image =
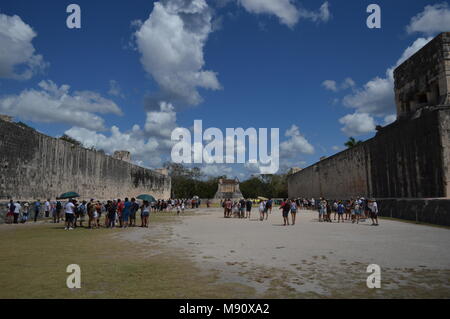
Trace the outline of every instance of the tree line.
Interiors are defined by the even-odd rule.
[[[213,198],[218,189],[218,182],[220,178],[231,178],[225,175],[214,177],[209,177],[202,173],[201,169],[197,167],[190,168],[177,163],[168,162],[163,165],[168,171],[172,181],[172,198],[191,198],[198,195],[201,198]],[[272,175],[266,174],[264,175],[253,176],[240,183],[240,190],[245,198],[256,198],[260,196],[271,198],[287,198],[287,176],[283,174]]]

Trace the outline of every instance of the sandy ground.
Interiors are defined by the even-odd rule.
[[[382,289],[376,289],[379,297],[435,297],[450,298],[450,230],[446,229],[390,220],[380,220],[380,226],[371,226],[369,221],[358,224],[344,223],[318,223],[316,212],[302,211],[298,213],[296,226],[282,226],[281,212],[274,210],[267,221],[258,221],[256,209],[251,220],[234,219],[224,219],[222,209],[213,209],[201,209],[198,216],[183,217],[182,222],[172,225],[172,237],[167,240],[168,244],[188,251],[192,259],[205,271],[211,270],[220,273],[221,280],[229,282],[243,282],[255,288],[258,293],[262,294],[281,289],[313,296],[342,296],[342,291],[347,291],[343,296],[363,297],[367,291],[366,280],[368,275],[367,266],[375,263],[381,267],[382,281]]]

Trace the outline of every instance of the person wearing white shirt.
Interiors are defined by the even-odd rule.
[[[45,203],[45,217],[49,217],[50,212],[51,208],[50,199],[46,199],[48,200]]]
[[[372,225],[374,226],[378,226],[378,217],[377,219],[378,212],[378,208],[377,204],[375,200],[369,200],[368,205],[370,212],[370,216],[372,220]]]
[[[20,203],[18,201],[13,205],[15,206],[14,209],[14,224],[17,224],[18,222],[19,217],[20,213],[21,207]]]
[[[65,217],[66,225],[65,229],[72,230],[73,228],[74,215],[75,211],[75,206],[71,199],[69,200],[65,206],[64,208],[65,212]]]

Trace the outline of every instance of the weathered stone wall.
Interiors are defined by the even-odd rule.
[[[86,149],[62,140],[50,137],[40,133],[31,128],[14,123],[0,120],[0,200],[10,197],[22,200],[30,200],[50,198],[54,198],[64,192],[71,191],[77,192],[84,198],[106,199],[115,198],[132,197],[144,193],[152,194],[156,198],[170,198],[171,182],[170,177],[109,156],[103,153]]]
[[[448,105],[450,102],[450,32],[444,32],[437,36],[426,45],[394,70],[395,83],[395,96],[397,108],[397,114],[399,118],[410,115],[423,107],[437,105]]]
[[[408,220],[420,223],[426,223],[439,225],[450,226],[450,200],[446,199],[386,199],[382,200],[378,200],[377,203],[379,207],[379,212],[380,216],[396,218]]]
[[[380,130],[375,137],[364,142],[357,146],[339,153],[314,164],[288,177],[288,191],[290,197],[324,197],[332,199],[345,199],[357,196],[384,198],[411,198],[450,197],[449,187],[450,129],[450,108],[443,108],[422,113],[418,118],[402,121],[398,121]]]
[[[441,133],[441,143],[443,150],[442,155],[443,167],[445,178],[445,183],[447,197],[450,197],[450,112],[439,112],[439,129]]]

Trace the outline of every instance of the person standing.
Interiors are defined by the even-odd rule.
[[[281,204],[279,209],[283,210],[282,211],[282,215],[284,223],[284,226],[289,225],[289,213],[291,209],[291,207],[290,202],[286,199],[285,198],[282,204]]]
[[[128,198],[125,198],[123,205],[122,215],[123,227],[124,228],[128,227],[128,225],[130,214],[131,207],[132,205]]]
[[[334,215],[334,220],[336,220],[337,211],[338,207],[338,202],[335,200],[334,199],[332,208]]]
[[[21,223],[25,223],[28,219],[29,211],[29,205],[26,201],[26,203],[24,203],[24,207],[22,213]]]
[[[270,198],[269,198],[266,204],[267,212],[270,213],[272,212],[273,200]]]
[[[378,226],[378,207],[377,202],[373,199],[371,199],[368,203],[368,207],[370,211],[370,217],[372,221],[372,225],[374,226]]]
[[[148,228],[148,220],[150,213],[150,206],[148,202],[149,201],[144,200],[143,203],[143,205],[141,207],[142,214],[141,215],[141,227],[145,227]]]
[[[56,205],[56,213],[54,221],[55,223],[59,223],[60,221],[62,209],[62,204],[60,200],[57,200]]]
[[[244,198],[242,198],[239,203],[240,203],[239,208],[240,210],[239,214],[239,218],[243,218],[245,217],[246,207],[246,202]]]
[[[41,204],[39,199],[37,199],[37,200],[34,204],[34,212],[35,210],[34,222],[36,222],[39,215],[40,211]]]
[[[115,221],[116,207],[114,202],[110,200],[108,200],[106,206],[106,212],[108,224],[105,226],[109,228],[114,228],[115,226]]]
[[[99,200],[98,200],[96,204],[95,205],[95,210],[96,210],[95,214],[96,218],[97,228],[99,228],[101,227],[100,222],[102,211],[103,206]]]
[[[47,219],[50,215],[50,212],[51,208],[50,199],[47,199],[44,205],[45,209],[45,216]]]
[[[266,208],[266,204],[265,201],[261,200],[260,199],[259,207],[260,217],[260,221],[263,221],[264,219],[264,212]]]
[[[339,201],[337,209],[338,219],[338,223],[342,220],[343,224],[344,222],[344,217],[345,207],[343,203]]]
[[[81,204],[77,207],[79,222],[79,226],[82,227],[83,227],[83,223],[87,214],[87,207],[86,205],[87,203],[84,199]]]
[[[252,201],[249,199],[247,199],[246,204],[246,218],[250,219],[252,206]]]
[[[230,199],[227,199],[225,202],[225,216],[226,218],[230,218],[231,216],[233,203],[232,202]]]
[[[328,222],[332,222],[331,217],[332,207],[329,202],[325,200],[326,202],[326,221]]]
[[[136,225],[136,212],[138,211],[139,207],[140,206],[136,203],[136,199],[135,198],[131,198],[130,216],[130,221],[129,226],[131,227],[135,227]]]
[[[15,207],[13,200],[11,199],[7,206],[8,206],[8,211],[7,211],[5,223],[9,224],[13,223]]]
[[[65,206],[65,221],[66,225],[65,230],[73,230],[73,224],[75,209],[75,204],[74,204],[72,199],[70,199]]]
[[[14,203],[13,222],[14,224],[18,224],[19,216],[20,216],[21,206],[19,202],[20,201],[16,201],[15,205]]]
[[[318,205],[319,215],[319,222],[325,221],[326,209],[326,205],[327,205],[325,200],[321,198]]]

